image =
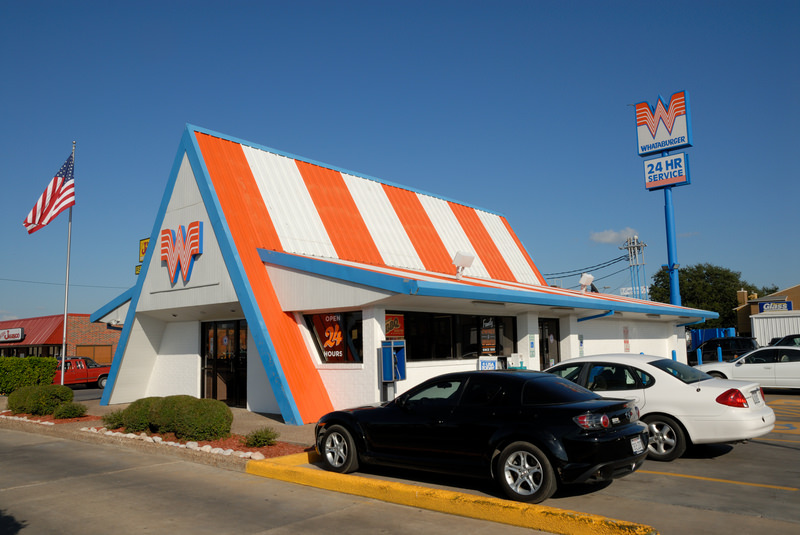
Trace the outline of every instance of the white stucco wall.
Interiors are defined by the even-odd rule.
[[[146,396],[163,396],[184,394],[199,397],[200,391],[201,358],[200,353],[200,321],[167,323],[164,332],[146,392]]]
[[[614,353],[646,354],[672,358],[672,350],[676,351],[678,360],[686,361],[686,348],[683,339],[683,328],[664,322],[609,317],[580,322],[575,320],[568,323],[569,332],[564,332],[565,323],[562,322],[562,339],[570,338],[562,343],[561,361],[584,355],[592,355]],[[583,338],[583,346],[581,351],[580,334]]]
[[[163,322],[143,314],[136,314],[123,355],[120,362],[116,379],[109,400],[109,404],[128,403],[146,396],[147,390],[158,354],[166,324]]]

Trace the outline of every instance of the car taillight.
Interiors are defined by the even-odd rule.
[[[573,418],[573,419],[577,425],[584,429],[590,430],[604,428],[608,428],[610,424],[609,417],[605,414],[601,415],[593,414],[584,414]]]
[[[748,408],[749,406],[745,397],[738,389],[729,389],[716,398],[716,402],[728,406],[742,408]]]

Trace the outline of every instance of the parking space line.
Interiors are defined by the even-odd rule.
[[[795,443],[800,444],[800,440],[794,440],[782,439],[763,437],[757,437],[759,438],[754,438],[750,440],[759,441],[776,442],[780,442]]]
[[[781,421],[776,421],[773,428],[772,433],[785,434],[800,434],[800,427],[794,423]]]
[[[698,476],[655,471],[639,470],[638,473],[669,476],[700,480],[714,482],[747,486],[766,488],[777,490],[796,491],[800,490],[797,488],[754,483],[745,482]]]

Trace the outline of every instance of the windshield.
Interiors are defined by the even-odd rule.
[[[687,384],[695,383],[713,378],[706,373],[677,361],[666,359],[659,359],[649,362],[649,364],[677,378]]]

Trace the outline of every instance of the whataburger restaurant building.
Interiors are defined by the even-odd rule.
[[[336,168],[192,126],[187,126],[171,171],[136,285],[91,315],[91,321],[124,324],[102,404],[126,403],[143,397],[181,394],[218,399],[262,413],[280,414],[288,424],[310,423],[332,409],[380,402],[443,372],[476,369],[485,363],[535,369],[585,354],[620,352],[655,354],[686,361],[684,326],[716,317],[716,313],[611,295],[549,287],[505,218],[497,213]],[[394,375],[384,368],[387,342],[401,349]]]

